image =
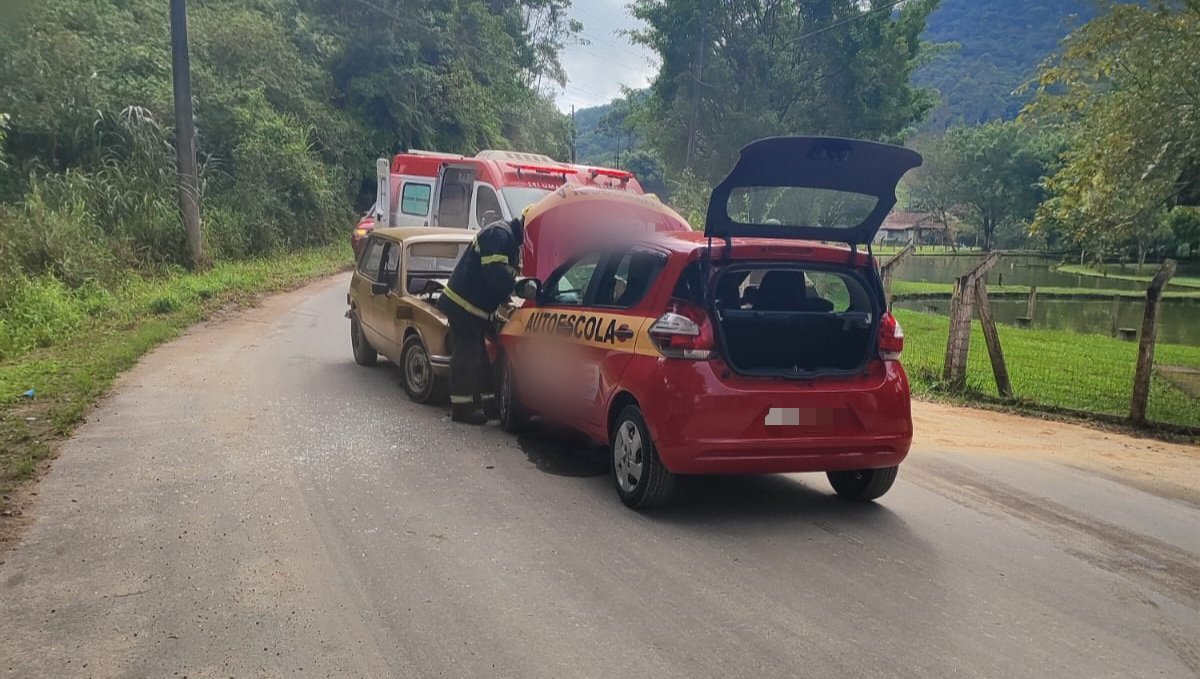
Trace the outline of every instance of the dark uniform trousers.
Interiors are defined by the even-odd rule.
[[[512,294],[520,254],[522,225],[519,220],[510,224],[502,221],[488,225],[477,234],[471,247],[460,258],[437,303],[437,308],[445,314],[449,323],[451,347],[450,380],[451,403],[460,412],[473,404],[479,406],[494,396],[491,371],[485,348],[485,338],[496,333],[491,321],[495,312]]]
[[[448,320],[452,350],[450,359],[449,384],[452,404],[468,404],[482,405],[481,401],[494,397],[489,360],[486,353],[485,339],[493,333],[492,322],[471,314],[454,305],[445,305],[443,310]]]

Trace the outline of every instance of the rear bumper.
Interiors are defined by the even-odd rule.
[[[640,387],[631,389],[641,406],[662,461],[672,472],[684,474],[739,474],[812,472],[881,468],[899,465],[908,454],[912,440],[912,424],[908,381],[899,363],[873,362],[867,375],[803,382],[732,377],[721,363],[654,360],[655,365],[631,366],[622,382]],[[768,413],[778,408],[797,409],[819,414],[811,424],[767,427]]]
[[[756,474],[813,472],[870,469],[897,466],[906,458],[911,444],[911,437],[884,436],[847,438],[841,437],[800,438],[785,440],[771,440],[741,441],[717,439],[696,440],[686,445],[665,451],[660,447],[660,456],[673,472],[683,474]]]

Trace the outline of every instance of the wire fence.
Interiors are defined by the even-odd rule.
[[[1015,401],[1026,406],[1103,416],[1107,419],[1125,419],[1130,416],[1139,348],[1138,331],[1120,327],[1117,317],[1112,320],[1113,336],[1051,329],[1054,324],[1025,316],[1019,320],[1027,328],[1001,322],[996,325]],[[905,363],[916,394],[954,391],[964,397],[988,400],[1001,400],[978,317],[973,318],[965,384],[951,386],[943,378],[950,324],[945,301],[930,301],[894,311],[906,330]],[[1185,429],[1200,435],[1200,346],[1162,341],[1161,329],[1155,353],[1146,418],[1149,424]],[[1175,304],[1185,304],[1188,314],[1200,314],[1200,301],[1171,301]],[[1129,299],[1124,304],[1144,309],[1145,300]],[[1112,305],[1113,312],[1128,317],[1129,311]]]

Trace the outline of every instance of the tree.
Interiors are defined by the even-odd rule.
[[[623,167],[635,175],[646,192],[658,195],[666,199],[667,186],[664,180],[664,173],[661,161],[657,156],[647,150],[639,150],[628,153],[624,160]]]
[[[1200,248],[1200,208],[1189,206],[1178,206],[1168,212],[1164,216],[1164,221],[1176,244],[1182,247],[1186,247],[1189,254],[1194,253]]]
[[[1039,134],[1021,123],[997,121],[976,127],[952,128],[943,138],[927,142],[923,148],[928,166],[915,176],[911,201],[914,207],[932,212],[946,223],[956,216],[978,230],[984,250],[992,249],[998,229],[1018,226],[1033,218],[1036,208],[1044,195],[1041,182],[1059,151],[1053,138]]]
[[[1137,5],[1109,5],[1105,14],[1070,34],[1061,55],[1043,65],[1035,100],[1022,116],[1063,131],[1069,143],[1061,168],[1045,182],[1051,196],[1038,210],[1035,229],[1052,222],[1068,229],[1072,240],[1101,257],[1110,249],[1136,249],[1139,263],[1163,237],[1161,213],[1175,205],[1200,200],[1200,123],[1200,94],[1195,75],[1200,64],[1200,0],[1155,3],[1150,8]]]
[[[953,248],[957,250],[959,217],[956,212],[960,205],[960,199],[957,190],[958,170],[954,155],[950,152],[942,137],[920,141],[916,145],[924,160],[922,166],[913,170],[902,185],[907,191],[906,205],[911,209],[933,214],[945,230],[947,239]]]
[[[894,2],[845,0],[769,0],[758,2],[719,2],[715,0],[633,0],[632,13],[647,26],[632,37],[658,54],[661,66],[652,84],[645,132],[673,174],[688,168],[702,181],[716,181],[733,163],[740,147],[757,138],[780,134],[830,134],[896,141],[906,135],[933,105],[933,93],[912,86],[909,79],[923,52],[920,36],[936,0],[911,0],[897,7]]]
[[[580,28],[565,15],[570,0],[207,0],[190,4],[193,85],[207,248],[220,260],[340,239],[351,219],[350,207],[374,173],[374,158],[408,146],[469,154],[484,148],[514,148],[566,157],[569,139],[567,121],[539,85],[562,80],[558,51]],[[182,231],[173,201],[170,56],[165,1],[145,0],[7,0],[0,4],[0,110],[11,116],[2,147],[7,170],[0,170],[0,212],[32,222],[34,217],[76,236],[56,238],[61,242],[87,242],[128,268],[170,264],[183,259]],[[23,273],[55,272],[54,255],[24,236]],[[38,233],[15,219],[0,220],[0,249],[11,253],[6,234]],[[104,254],[90,251],[85,259],[98,262]]]

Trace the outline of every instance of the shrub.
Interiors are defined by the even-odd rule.
[[[23,278],[11,281],[8,293],[0,302],[0,359],[36,348],[48,346],[76,332],[84,320],[84,314],[78,301],[67,286],[53,276],[45,276],[34,279]]]

